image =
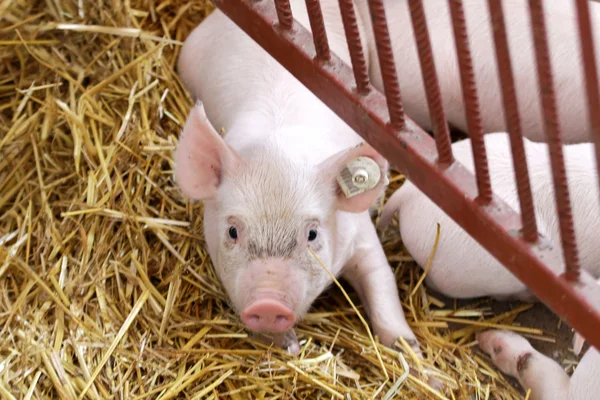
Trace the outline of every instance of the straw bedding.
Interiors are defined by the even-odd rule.
[[[410,356],[374,344],[352,305],[337,285],[322,296],[297,330],[303,348],[298,358],[252,340],[231,312],[203,245],[200,205],[184,201],[172,183],[172,153],[192,102],[173,70],[182,41],[212,8],[207,0],[111,0],[91,1],[51,0],[0,0],[0,397],[7,399],[123,399],[388,398],[521,399],[523,395],[491,367],[487,358],[474,349],[474,332],[487,326],[510,324],[526,305],[498,316],[491,315],[488,303],[475,301],[461,308],[433,296],[419,280],[423,273],[404,252],[397,234],[383,242],[398,279],[407,316],[422,344],[426,360],[420,367]],[[406,374],[407,366],[432,369],[439,379],[449,385],[450,394],[434,393],[421,378]],[[401,184],[403,178],[395,173],[390,192]],[[353,291],[347,290],[359,313],[363,311]],[[515,327],[534,336],[543,334],[539,330]]]

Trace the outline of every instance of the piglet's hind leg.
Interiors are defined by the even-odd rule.
[[[527,340],[519,335],[507,330],[491,330],[477,334],[477,338],[480,348],[491,357],[496,366],[504,373],[518,379],[525,390],[531,389],[530,400],[567,400],[570,381],[568,376],[558,363],[535,350]]]

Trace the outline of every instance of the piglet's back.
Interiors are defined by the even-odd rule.
[[[266,142],[277,146],[293,159],[311,164],[317,163],[337,152],[362,142],[361,138],[344,122],[301,83],[219,10],[215,10],[190,35],[183,46],[178,65],[179,73],[183,83],[194,99],[202,101],[209,119],[217,130],[225,129],[225,140],[242,154],[253,151],[257,143]],[[338,6],[336,1],[329,0],[321,2],[327,25],[330,48],[349,64],[349,57]],[[295,18],[310,31],[304,1],[291,1]]]

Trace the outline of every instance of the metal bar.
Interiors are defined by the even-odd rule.
[[[312,32],[313,34],[315,48],[318,58],[325,61],[329,60],[331,56],[324,22],[320,2],[320,0],[306,0],[306,5]]]
[[[438,162],[444,165],[450,165],[454,160],[452,152],[450,135],[444,110],[441,92],[432,51],[428,29],[422,0],[408,0],[414,34],[416,39],[419,56],[420,65],[423,77],[423,81],[426,91],[426,96],[432,124],[433,131],[437,149],[439,155]]]
[[[382,0],[368,0],[374,35],[380,66],[384,90],[389,111],[390,121],[392,127],[397,131],[402,130],[405,124],[405,116],[402,104],[399,82],[398,81],[391,41],[388,28],[385,10]]]
[[[566,267],[565,278],[571,282],[579,280],[580,269],[575,236],[573,219],[562,146],[553,81],[544,16],[542,0],[529,0],[529,5],[535,52],[538,80],[542,103],[542,112],[545,130],[550,156],[554,185],[561,240]]]
[[[462,0],[449,0],[449,3],[459,67],[468,131],[471,140],[479,197],[480,201],[484,204],[490,203],[492,197],[492,189],[491,185],[482,125],[474,71],[469,47],[466,23],[462,4]]]
[[[339,0],[339,4],[350,56],[358,93],[365,94],[369,92],[370,88],[370,82],[367,65],[361,42],[360,34],[354,9],[353,0]]]
[[[598,75],[596,63],[594,40],[592,32],[588,0],[575,0],[577,8],[578,21],[580,40],[580,45],[582,54],[585,79],[585,84],[587,89],[588,105],[588,116],[590,120],[591,135],[596,145],[596,162],[598,170],[599,186],[600,188],[600,95]]]
[[[505,119],[510,138],[516,184],[519,197],[523,230],[523,238],[529,242],[535,242],[538,238],[537,226],[532,193],[522,134],[521,126],[511,60],[508,46],[508,42],[502,4],[502,0],[489,0],[489,8],[493,30],[495,50],[503,102]]]
[[[489,205],[481,206],[474,200],[477,192],[474,176],[457,161],[449,168],[441,170],[435,161],[437,155],[434,140],[407,117],[405,130],[398,134],[386,123],[388,117],[385,99],[379,91],[373,89],[366,95],[360,95],[355,91],[352,70],[333,53],[329,63],[316,63],[311,34],[298,24],[294,33],[283,31],[275,25],[277,18],[275,10],[264,1],[257,3],[253,0],[213,0],[214,4],[260,45],[332,110],[404,174],[451,218],[534,292],[537,297],[565,320],[596,348],[600,348],[600,302],[591,301],[592,295],[600,299],[600,288],[586,272],[582,272],[582,278],[588,278],[575,285],[558,278],[552,270],[559,270],[563,267],[557,249],[543,237],[534,245],[521,240],[517,233],[520,228],[520,216],[495,195]]]
[[[289,0],[275,0],[275,4],[279,23],[283,29],[291,29],[293,18],[292,12]]]

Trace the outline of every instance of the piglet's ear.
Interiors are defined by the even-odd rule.
[[[240,159],[237,153],[224,142],[207,118],[203,104],[199,102],[192,109],[184,127],[175,155],[175,180],[185,195],[195,200],[203,200],[211,198],[215,195],[225,173],[237,169],[240,163]]]
[[[337,207],[339,210],[358,213],[368,210],[383,190],[387,180],[386,177],[388,167],[388,163],[379,153],[366,143],[364,143],[356,147],[335,154],[324,161],[319,166],[323,177],[336,187],[337,203]],[[379,167],[380,171],[380,179],[375,187],[360,194],[347,198],[338,183],[337,178],[346,167],[346,165],[358,157],[367,157],[373,159]]]

